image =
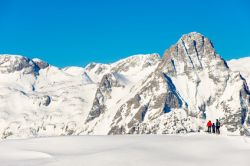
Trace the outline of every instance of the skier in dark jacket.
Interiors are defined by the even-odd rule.
[[[215,133],[216,131],[216,127],[214,122],[212,125],[212,133]]]
[[[218,119],[216,119],[216,133],[219,134],[220,134],[220,123]]]

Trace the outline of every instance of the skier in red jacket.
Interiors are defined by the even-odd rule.
[[[209,120],[207,124],[208,129],[208,133],[211,133],[211,130],[212,122]]]

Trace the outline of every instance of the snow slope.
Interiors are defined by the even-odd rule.
[[[116,136],[76,136],[41,138],[20,140],[5,140],[0,143],[0,160],[1,166],[66,166],[70,165],[79,166],[85,165],[98,166],[153,166],[151,165],[164,166],[168,165],[175,166],[201,166],[199,165],[208,166],[214,165],[225,166],[249,166],[250,162],[250,139],[245,137],[236,137],[209,135],[203,135],[156,135],[148,135],[134,136],[130,135]]]
[[[233,59],[229,61],[227,61],[227,62],[231,70],[240,72],[241,74],[246,80],[249,86],[250,84],[250,57],[247,57],[238,59]]]

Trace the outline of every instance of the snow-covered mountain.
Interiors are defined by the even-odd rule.
[[[230,69],[227,64],[216,52],[210,40],[199,33],[193,32],[182,36],[176,44],[167,49],[162,58],[157,54],[135,55],[110,64],[91,63],[84,68],[78,67],[57,68],[39,59],[31,59],[16,55],[0,55],[0,138],[65,135],[104,134],[136,134],[145,133],[150,134],[198,132],[204,129],[204,125],[207,120],[221,119],[225,132],[244,133],[250,124],[250,93],[244,77],[238,72]]]
[[[244,57],[246,58],[234,59],[227,62],[227,63],[231,70],[240,72],[241,74],[246,80],[249,86],[250,84],[250,57]]]

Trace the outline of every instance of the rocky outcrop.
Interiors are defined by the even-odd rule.
[[[50,65],[48,63],[37,58],[35,58],[31,60],[40,68],[38,69],[44,69],[48,67]]]
[[[90,111],[87,119],[86,122],[88,122],[100,116],[100,114],[104,113],[106,108],[105,103],[106,100],[110,98],[111,98],[111,92],[113,87],[123,87],[123,85],[116,79],[115,74],[116,73],[109,73],[104,75],[99,85],[99,86],[96,91],[95,97],[93,102],[92,107]]]

